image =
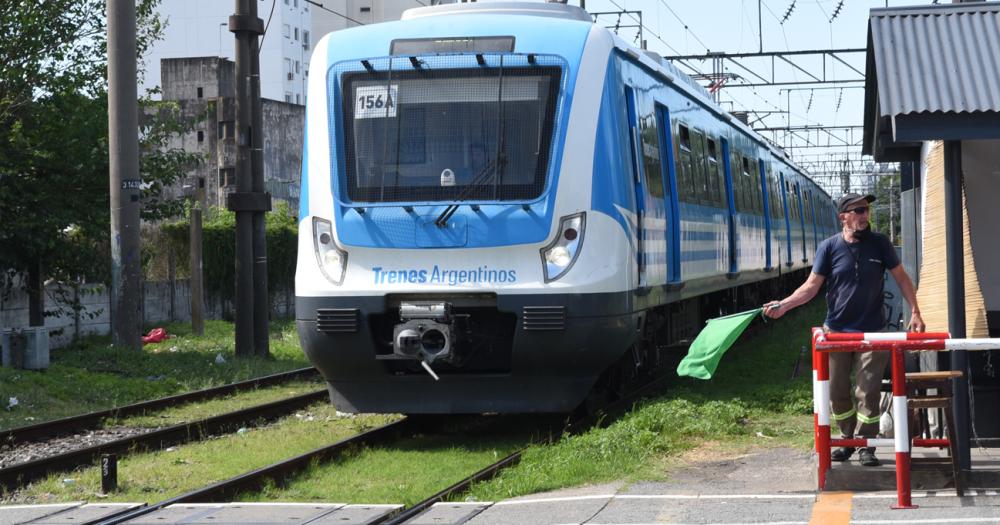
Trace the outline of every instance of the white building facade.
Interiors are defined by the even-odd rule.
[[[311,24],[313,12],[321,8],[302,0],[257,0],[258,15],[268,27],[261,43],[260,61],[262,98],[304,104],[309,61],[315,40]],[[161,85],[161,71],[160,60],[168,58],[219,57],[235,60],[235,35],[228,30],[228,19],[234,12],[234,2],[225,0],[163,0],[157,9],[165,25],[163,39],[155,43],[144,58],[145,72],[140,94]]]
[[[319,2],[329,9],[313,6],[312,21],[316,39],[320,38],[329,32],[350,27],[388,21],[400,20],[402,13],[407,9],[426,6],[439,3],[450,3],[451,0],[440,1],[436,0],[342,0],[335,2]]]

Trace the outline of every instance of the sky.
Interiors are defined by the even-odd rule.
[[[833,49],[862,49],[866,47],[869,14],[872,8],[896,7],[920,4],[912,0],[713,0],[688,1],[668,0],[586,0],[586,8],[590,13],[626,10],[642,12],[643,37],[649,50],[666,56],[701,55],[711,52],[740,53]],[[859,126],[863,124],[864,82],[835,84],[764,87],[739,87],[746,82],[761,83],[752,74],[772,78],[772,58],[745,58],[725,63],[724,72],[737,74],[741,78],[729,80],[721,91],[720,102],[724,109],[751,111],[750,119],[755,129],[811,126],[825,129],[797,130],[793,136],[783,131],[765,131],[760,133],[780,144],[831,193],[839,194],[838,179],[832,174],[843,170],[845,159],[854,174],[871,169],[871,157],[861,157],[862,129],[836,129],[837,126]],[[805,81],[808,75],[777,59],[773,67],[775,79],[782,82]],[[861,75],[833,59],[826,58],[826,79],[861,79]],[[796,64],[815,76],[823,79],[824,62],[818,55],[793,59]],[[712,73],[712,61],[688,60],[678,66],[687,73]],[[858,71],[865,72],[865,52],[837,55]],[[636,42],[636,29],[621,27],[618,31],[621,38]],[[617,16],[604,14],[598,21],[604,25],[616,24]],[[622,18],[621,25],[638,25],[631,15]],[[852,184],[861,184],[856,176]],[[569,0],[578,6],[579,0]],[[891,165],[880,169],[894,169]]]

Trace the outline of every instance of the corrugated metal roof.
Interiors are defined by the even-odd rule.
[[[1000,110],[1000,2],[973,2],[969,3],[907,8],[875,9],[871,11],[869,53],[873,54],[877,73],[879,116],[894,116],[911,113],[938,112],[970,113]]]

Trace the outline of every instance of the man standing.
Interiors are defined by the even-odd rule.
[[[785,299],[764,305],[766,316],[777,319],[789,310],[808,302],[816,295],[823,283],[827,283],[827,314],[823,328],[825,332],[876,332],[884,329],[883,290],[884,273],[887,269],[896,281],[905,299],[911,306],[911,331],[925,331],[912,281],[906,273],[889,239],[883,235],[870,231],[869,204],[875,200],[874,196],[848,193],[837,201],[838,217],[842,224],[841,232],[825,240],[818,246],[812,271],[804,284]],[[844,438],[874,438],[878,431],[881,380],[890,357],[889,352],[830,353],[830,382],[832,417],[838,424]],[[876,466],[880,464],[874,453],[874,448],[863,448],[859,454],[861,465]],[[847,461],[855,450],[852,446],[832,451],[833,461]],[[856,386],[852,397],[851,380],[852,368],[855,373]]]

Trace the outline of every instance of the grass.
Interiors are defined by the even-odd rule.
[[[267,427],[251,428],[236,434],[150,453],[136,454],[121,458],[118,463],[119,491],[105,498],[100,495],[100,472],[97,466],[82,468],[72,472],[55,474],[36,482],[12,495],[0,496],[0,501],[7,503],[48,503],[102,499],[122,502],[163,500],[203,486],[211,482],[228,478],[332,443],[343,438],[391,421],[395,416],[341,416],[330,404],[318,404]]]
[[[271,387],[241,392],[222,398],[190,403],[149,414],[107,421],[106,426],[119,426],[151,428],[168,426],[203,419],[217,415],[288,398],[299,395],[325,389],[325,385],[319,377],[312,381],[294,381]]]
[[[271,322],[271,359],[249,358],[235,358],[233,324],[221,321],[207,321],[205,327],[205,336],[192,337],[189,324],[176,323],[165,326],[174,337],[161,343],[144,345],[141,351],[135,352],[112,347],[108,337],[91,337],[64,348],[52,350],[50,369],[39,371],[0,369],[0,430],[12,428],[97,410],[101,410],[145,400],[310,366],[300,348],[294,321]],[[16,398],[17,405],[10,403],[10,398]]]
[[[283,488],[272,487],[260,493],[243,497],[242,501],[316,501],[375,504],[379,503],[414,504],[504,457],[525,443],[524,439],[512,437],[480,437],[457,444],[453,438],[438,436],[421,436],[391,448],[379,448],[365,451],[329,465],[314,466],[306,473]]]
[[[809,328],[821,322],[824,306],[821,301],[816,301],[737,341],[727,353],[714,377],[708,381],[677,377],[662,396],[642,403],[629,414],[605,428],[598,428],[579,435],[565,436],[553,445],[537,445],[529,448],[518,466],[505,470],[495,479],[475,486],[465,499],[491,501],[589,483],[598,483],[616,480],[663,479],[680,454],[701,444],[711,442],[715,447],[741,449],[765,446],[785,446],[807,448],[811,443],[811,365],[808,351],[801,357],[797,378],[791,378],[803,344],[809,346]]]
[[[243,499],[269,501],[334,501],[348,503],[414,503],[522,446],[529,445],[520,464],[503,472],[497,479],[475,486],[463,499],[490,501],[588,483],[661,479],[677,466],[683,453],[708,442],[714,450],[739,450],[777,446],[808,448],[811,438],[811,369],[808,352],[800,356],[800,348],[809,344],[809,327],[822,321],[823,301],[816,301],[743,337],[726,355],[713,379],[706,381],[676,377],[661,396],[643,402],[629,414],[606,427],[562,437],[552,444],[542,444],[529,432],[538,425],[496,418],[505,424],[487,425],[459,436],[421,436],[389,446],[356,451],[330,464],[312,466],[307,474]],[[390,420],[392,416],[340,417],[332,407],[323,404],[269,426],[165,451],[128,456],[119,461],[120,491],[106,499],[113,501],[155,501],[304,452]],[[232,328],[221,323],[211,328],[220,335],[213,343],[182,337],[115,361],[115,355],[101,345],[94,346],[92,362],[115,367],[114,371],[82,372],[83,349],[72,350],[58,357],[60,365],[110,381],[190,388],[267,373],[263,368],[279,364],[291,369],[305,364],[296,346],[294,358],[278,344],[272,345],[275,361],[235,360],[226,344]],[[8,498],[9,502],[42,502],[93,500],[100,484],[96,466],[49,477]],[[223,353],[227,364],[214,365],[215,354]],[[147,381],[143,373],[166,376],[159,381]],[[274,331],[282,336],[295,340],[294,331]],[[142,371],[142,362],[159,368]],[[146,391],[135,385],[132,396]],[[798,361],[798,377],[791,377]]]

